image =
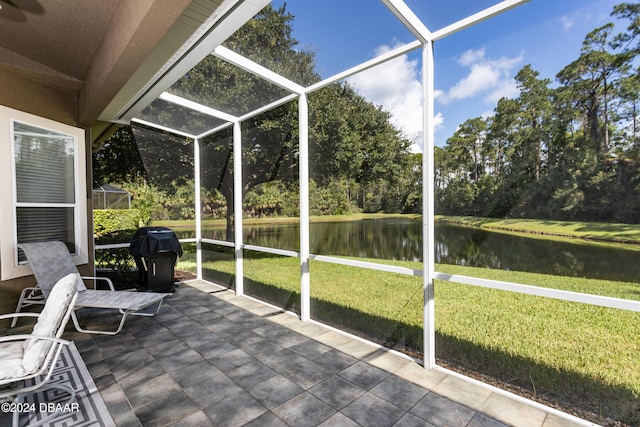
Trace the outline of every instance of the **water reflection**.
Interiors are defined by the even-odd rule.
[[[615,248],[581,241],[573,242],[550,240],[501,233],[450,224],[435,223],[435,259],[437,264],[450,264],[497,269],[636,282],[640,276],[640,252],[631,249]],[[322,255],[333,255],[380,259],[415,261],[422,261],[422,225],[420,220],[395,218],[385,219],[339,222],[315,222],[310,224],[311,253]],[[244,241],[248,244],[299,251],[299,224],[248,225],[244,231]],[[208,230],[203,233],[207,238],[224,239],[224,230]]]

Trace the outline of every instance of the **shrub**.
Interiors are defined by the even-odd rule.
[[[94,210],[94,234],[96,245],[102,245],[118,243],[128,243],[139,226],[143,225],[139,209],[129,209],[127,210]],[[128,248],[113,248],[107,249],[97,250],[95,254],[95,262],[97,267],[103,269],[110,269],[121,273],[130,271],[135,265],[132,258],[129,254]]]

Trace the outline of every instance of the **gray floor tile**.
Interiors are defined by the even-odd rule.
[[[507,427],[507,425],[492,418],[484,414],[477,412],[471,420],[467,426],[468,427]]]
[[[204,358],[209,359],[216,357],[237,349],[234,345],[225,340],[221,338],[216,338],[218,339],[213,339],[209,342],[198,346],[194,348],[197,352],[201,354]]]
[[[220,339],[217,335],[205,328],[201,328],[205,330],[198,329],[194,334],[187,335],[182,338],[185,344],[186,344],[192,348],[196,348],[207,344]]]
[[[166,427],[183,427],[187,426],[208,427],[214,427],[213,423],[206,414],[202,411],[197,411],[186,417],[167,425]]]
[[[303,392],[285,403],[273,409],[273,412],[287,424],[293,426],[314,426],[324,421],[336,413],[336,411],[328,405],[308,392]]]
[[[197,413],[201,409],[195,404],[189,398],[183,391],[179,391],[163,398],[154,401],[135,410],[135,412],[143,426],[147,427],[154,426],[164,426],[178,423],[193,414]]]
[[[185,388],[194,385],[203,381],[209,380],[222,373],[205,359],[197,363],[193,364],[171,372],[169,374],[181,387]]]
[[[182,388],[167,374],[165,374],[154,378],[143,381],[132,387],[127,389],[123,389],[127,397],[134,409],[150,403],[156,400],[166,398],[178,392],[182,392]]]
[[[211,324],[204,326],[208,329],[212,331],[220,336],[224,338],[240,333],[247,329],[243,325],[226,318],[222,317],[216,321]]]
[[[114,419],[118,417],[129,417],[130,415],[134,415],[133,409],[125,394],[113,376],[105,376],[94,381],[98,389],[103,400],[107,406],[110,413]],[[127,425],[125,424],[117,424],[120,425]]]
[[[164,322],[163,326],[169,330],[177,334],[182,337],[189,333],[190,329],[194,324],[198,324],[187,316],[183,315],[179,318],[177,318],[170,322]]]
[[[156,359],[165,371],[169,372],[181,369],[192,364],[198,363],[205,360],[198,352],[192,349],[187,350],[182,352],[172,354],[168,356]]]
[[[430,392],[411,409],[410,412],[432,424],[440,426],[445,425],[454,427],[459,426],[466,426],[475,415],[475,411],[467,407],[432,392]]]
[[[319,424],[318,427],[361,427],[360,425],[342,413],[338,412],[330,417],[326,420]]]
[[[302,342],[289,347],[290,350],[304,357],[311,359],[332,349],[331,348],[323,344],[313,340],[306,340]]]
[[[371,392],[376,395],[406,410],[408,410],[424,397],[428,392],[426,389],[407,382],[393,375],[388,377],[372,389]]]
[[[258,402],[254,397],[244,391],[238,393],[211,405],[203,409],[215,426],[224,426],[228,427],[241,426],[255,419],[268,411],[265,407]]]
[[[236,349],[214,357],[208,358],[208,360],[222,372],[228,372],[233,370],[241,366],[251,363],[255,363],[257,359],[255,359],[240,349]]]
[[[155,361],[152,355],[144,349],[133,351],[133,352],[121,354],[110,358],[105,359],[116,379],[119,380],[124,377],[131,374],[145,366]]]
[[[201,324],[209,324],[214,322],[221,317],[222,317],[222,315],[216,312],[212,311],[208,311],[206,312],[205,312],[190,316],[194,321],[196,321]]]
[[[247,388],[247,391],[266,407],[271,409],[280,405],[303,392],[305,390],[288,379],[280,375],[276,375],[268,379]]]
[[[242,366],[227,373],[227,376],[240,386],[246,388],[263,381],[276,375],[276,372],[267,366],[254,359],[254,362]]]
[[[254,356],[263,363],[275,370],[282,370],[301,364],[305,363],[309,360],[301,356],[288,349],[284,348],[282,350],[271,353],[259,353]],[[279,344],[274,344],[281,348],[282,348]]]
[[[322,368],[310,361],[305,362],[289,368],[284,368],[280,369],[281,374],[285,376],[303,388],[308,389],[320,383],[330,377],[332,375]]]
[[[334,408],[339,410],[341,409],[365,393],[365,390],[357,386],[338,376],[333,376],[310,389],[309,392],[310,392]]]
[[[185,393],[201,408],[204,408],[229,397],[238,394],[244,390],[236,385],[233,381],[224,375],[220,374],[210,379],[205,380],[184,388]]]
[[[259,359],[259,355],[269,355],[277,353],[285,349],[278,344],[266,339],[260,342],[251,344],[243,347],[244,350]]]
[[[265,413],[256,418],[249,422],[243,425],[243,427],[288,427],[288,425],[274,414],[271,412],[265,412]]]
[[[380,369],[362,362],[357,362],[339,373],[340,376],[357,385],[366,390],[371,389],[389,376],[390,374]]]
[[[92,378],[96,379],[108,375],[112,375],[111,370],[108,364],[102,360],[94,363],[89,363],[85,362],[88,370]],[[84,355],[83,358],[84,360]]]
[[[123,376],[118,378],[119,385],[124,389],[134,387],[142,382],[146,381],[165,374],[166,373],[156,360],[139,367]]]
[[[126,336],[123,336],[121,340],[117,340],[101,341],[100,344],[96,344],[96,348],[104,358],[108,358],[142,349],[143,347],[142,343],[137,338],[130,334]]]
[[[395,425],[394,423],[394,427],[437,427],[431,424],[420,418],[410,413],[405,413]]]
[[[256,333],[267,337],[271,341],[276,343],[286,348],[296,345],[308,340],[310,339],[306,337],[282,326],[274,324],[267,324],[262,327],[253,329]]]
[[[199,305],[194,305],[196,304],[192,305],[193,306],[183,308],[181,311],[188,316],[196,315],[211,311],[208,307],[206,307]]]
[[[165,323],[169,323],[175,321],[175,320],[183,317],[184,315],[180,312],[170,307],[165,303],[162,308],[160,312],[154,317],[158,322]]]
[[[355,358],[337,350],[333,349],[329,351],[312,357],[312,360],[318,365],[330,372],[335,374],[358,362],[358,359]]]
[[[153,355],[156,359],[168,356],[177,353],[187,351],[190,347],[177,337],[174,339],[146,347],[147,351]]]
[[[227,337],[225,339],[239,348],[244,348],[251,345],[261,343],[265,341],[265,337],[261,336],[250,330],[243,330],[235,334]]]
[[[287,348],[301,343],[309,339],[301,335],[287,330],[280,334],[274,336],[270,336],[269,339],[277,343],[283,347]]]
[[[370,393],[366,393],[341,410],[341,412],[361,425],[366,426],[392,426],[405,414],[404,410]]]
[[[155,331],[147,335],[137,336],[138,340],[142,345],[146,347],[151,346],[173,340],[178,337],[166,328],[162,328]]]

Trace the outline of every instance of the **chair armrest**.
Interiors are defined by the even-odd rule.
[[[106,281],[111,291],[115,291],[115,289],[112,282],[110,278],[104,277],[86,276],[82,276],[83,281],[84,280],[93,280],[94,282],[94,289],[96,289],[95,282],[97,280],[101,280]]]
[[[18,334],[14,335],[0,336],[0,343],[3,342],[17,341],[31,339],[45,340],[54,342],[66,345],[70,344],[71,341],[59,338],[52,336],[42,336],[26,334]]]
[[[39,313],[34,313],[24,312],[22,313],[12,313],[0,315],[0,320],[13,318],[22,317],[33,317],[37,318],[39,315]]]

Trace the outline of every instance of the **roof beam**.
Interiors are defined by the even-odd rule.
[[[506,0],[502,2],[477,13],[454,23],[439,30],[435,31],[431,34],[432,40],[439,40],[490,18],[526,3],[531,0]]]
[[[218,118],[230,122],[237,122],[238,118],[232,115],[198,103],[176,95],[171,94],[167,92],[163,92],[159,97],[159,99],[199,112],[203,114]]]
[[[305,88],[298,84],[276,73],[261,65],[256,63],[237,53],[221,45],[214,49],[213,54],[218,57],[248,72],[287,90],[294,93],[301,94],[305,92]]]
[[[432,39],[431,33],[428,29],[409,7],[405,4],[403,0],[382,0],[386,7],[395,15],[397,19],[401,21],[404,26],[412,32],[414,36],[424,44]]]
[[[140,119],[134,118],[131,122],[140,124],[144,126],[156,129],[174,134],[185,137],[195,139],[196,136],[188,133],[164,126],[148,121]]]
[[[325,79],[306,88],[306,92],[310,93],[336,82],[347,78],[358,73],[374,67],[396,57],[401,56],[421,47],[423,43],[419,40],[415,41],[399,47],[361,64],[353,67],[345,71]]]

